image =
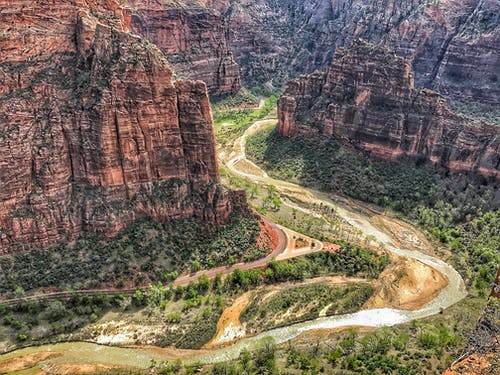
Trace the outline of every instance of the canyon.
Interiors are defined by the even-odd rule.
[[[358,38],[387,46],[401,56],[411,60],[415,75],[415,83],[418,87],[433,89],[450,98],[464,102],[472,101],[495,105],[500,101],[500,84],[498,73],[500,62],[500,26],[497,0],[407,0],[403,1],[389,0],[366,1],[362,0],[274,0],[207,0],[207,5],[219,11],[226,29],[227,42],[241,68],[243,81],[248,85],[273,84],[276,88],[300,74],[326,69],[330,63],[336,48],[349,45]]]
[[[381,46],[358,40],[350,47],[337,49],[333,62],[326,72],[318,72],[290,81],[278,104],[279,119],[278,132],[284,136],[318,134],[323,136],[339,138],[354,144],[369,153],[373,159],[395,160],[404,156],[423,158],[457,173],[468,172],[494,179],[500,178],[500,134],[497,126],[455,114],[448,107],[446,102],[438,93],[425,89],[416,89],[410,62]]]
[[[5,249],[17,243],[45,246],[62,241],[70,241],[87,232],[111,236],[140,217],[149,217],[158,221],[186,218],[197,218],[209,223],[222,223],[234,211],[247,209],[243,192],[232,192],[219,184],[213,125],[206,85],[202,81],[174,80],[173,70],[162,52],[154,45],[131,32],[132,11],[113,0],[103,1],[1,1],[0,23],[8,28],[0,37],[0,248]]]
[[[150,1],[142,0],[140,1],[128,1],[127,5],[131,13],[130,24],[131,31],[154,43],[167,57],[174,69],[176,77],[200,80],[206,83],[210,94],[217,96],[236,92],[241,88],[240,69],[229,49],[226,39],[221,16],[214,10],[197,1],[184,1],[180,3],[167,0],[160,0]]]
[[[46,0],[42,1],[0,0],[0,251],[0,257],[8,258],[36,247],[45,248],[58,243],[71,243],[84,234],[95,234],[110,237],[140,219],[149,218],[157,222],[194,219],[211,226],[225,223],[232,216],[250,212],[244,191],[233,191],[221,184],[209,96],[220,97],[238,92],[243,86],[274,91],[290,79],[278,103],[279,133],[286,137],[318,135],[343,140],[367,152],[372,158],[394,161],[409,157],[418,164],[428,160],[448,172],[472,174],[479,182],[496,184],[500,177],[500,134],[498,126],[451,111],[447,100],[495,106],[500,102],[500,84],[498,75],[500,43],[499,0],[381,1],[340,0],[199,0],[195,1],[177,0]],[[450,293],[450,306],[466,294],[460,283],[460,293]],[[500,295],[498,275],[493,297]],[[443,308],[435,302],[432,306],[436,312]],[[481,337],[484,319],[477,326]],[[255,181],[262,177],[245,175]]]

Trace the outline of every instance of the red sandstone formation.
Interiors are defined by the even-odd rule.
[[[201,80],[207,84],[210,93],[217,95],[236,92],[241,88],[239,68],[227,46],[225,34],[223,29],[221,16],[211,9],[204,6],[202,2],[192,1],[174,2],[170,0],[158,0],[148,1],[142,0],[140,1],[127,1],[132,11],[131,26],[132,31],[146,38],[158,46],[160,50],[166,54],[169,61],[173,66],[177,77]]]
[[[500,23],[498,19],[500,8],[498,0],[442,0],[438,1],[402,0],[367,1],[363,0],[204,0],[208,5],[218,10],[223,16],[229,45],[242,69],[243,78],[247,83],[272,82],[279,85],[282,80],[319,69],[326,69],[336,48],[349,45],[358,38],[385,45],[399,55],[412,60],[417,86],[433,89],[447,96],[468,103],[472,100],[495,105],[500,101]]]
[[[412,69],[410,63],[387,49],[358,40],[349,48],[339,48],[327,73],[317,73],[288,82],[286,91],[279,101],[279,132],[286,137],[301,134],[320,134],[324,136],[340,138],[356,144],[374,157],[393,161],[403,155],[422,156],[455,172],[473,172],[489,177],[500,178],[500,127],[462,117],[450,111],[445,101],[436,92],[414,89]]]
[[[19,241],[43,246],[63,240],[71,240],[86,230],[111,235],[139,217],[148,216],[156,220],[165,220],[196,217],[214,223],[223,222],[236,207],[245,209],[246,203],[241,193],[228,191],[219,185],[212,120],[205,83],[192,81],[173,81],[173,72],[162,52],[151,43],[129,33],[131,11],[121,6],[119,1],[54,0],[50,1],[0,1],[0,23],[3,31],[0,35],[0,249]]]

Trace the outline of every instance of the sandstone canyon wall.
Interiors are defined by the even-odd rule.
[[[377,0],[373,1],[353,0],[206,0],[207,4],[220,12],[224,21],[229,45],[241,67],[244,81],[251,85],[272,81],[278,88],[291,77],[304,73],[310,73],[317,69],[325,69],[330,63],[336,48],[349,45],[358,38],[385,45],[400,55],[411,60],[415,74],[415,82],[418,87],[434,89],[452,98],[467,102],[471,100],[496,105],[500,99],[500,0]]]
[[[169,61],[173,66],[177,77],[201,80],[206,83],[211,94],[218,95],[236,92],[241,88],[240,75],[240,69],[227,45],[226,38],[220,14],[215,11],[200,1],[142,0],[135,1],[129,0],[128,5],[132,13],[131,20],[131,27],[132,31],[153,42],[167,57]]]
[[[339,48],[327,73],[320,72],[291,81],[278,103],[279,121],[279,132],[286,137],[301,134],[315,134],[347,140],[370,152],[373,157],[394,160],[404,155],[424,157],[455,172],[471,172],[498,179],[500,175],[500,127],[460,116],[450,111],[444,99],[437,93],[426,89],[422,90],[415,89],[411,63],[382,47],[358,40],[349,48]]]
[[[194,217],[214,223],[222,222],[237,208],[245,209],[245,199],[240,193],[228,191],[219,185],[212,120],[205,83],[186,80],[173,81],[173,71],[161,51],[151,43],[130,33],[132,11],[113,0],[97,2],[82,0],[20,1],[0,1],[0,23],[3,31],[0,35],[0,249],[19,241],[44,246],[64,240],[72,240],[83,232],[94,232],[112,235],[137,218],[148,216],[156,220],[165,220]]]

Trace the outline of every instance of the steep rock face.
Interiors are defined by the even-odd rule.
[[[202,82],[172,80],[172,71],[162,52],[153,45],[129,33],[130,11],[121,7],[118,1],[60,1],[44,2],[20,1],[1,1],[0,25],[5,26],[0,42],[0,249],[19,241],[43,246],[63,240],[70,240],[87,231],[112,235],[137,218],[148,216],[158,221],[194,217],[217,223],[224,221],[235,209],[246,209],[244,197],[239,193],[227,191],[219,185],[212,123],[206,87]]]
[[[170,0],[160,0],[148,1],[143,0],[139,1],[129,1],[130,8],[132,9],[131,28],[134,32],[146,38],[155,44],[166,54],[178,77],[205,81],[211,94],[219,95],[238,91],[241,87],[239,67],[228,48],[222,24],[221,16],[209,8],[205,7],[202,2],[190,1],[174,2]]]
[[[339,48],[328,71],[302,77],[289,83],[285,92],[279,101],[279,132],[286,137],[301,134],[321,134],[328,137],[337,137],[354,143],[371,153],[374,157],[393,160],[403,155],[413,155],[427,158],[455,172],[474,172],[489,177],[500,178],[500,127],[465,118],[450,111],[442,98],[436,92],[415,89],[410,62],[381,47],[358,40],[349,48]]]
[[[465,101],[473,100],[493,104],[500,102],[500,81],[497,73],[500,69],[500,0],[442,0],[438,2],[427,0],[378,0],[374,1],[356,0],[207,0],[208,5],[216,9],[223,15],[230,47],[242,69],[243,79],[249,84],[273,81],[278,86],[290,77],[327,67],[337,47],[349,45],[358,38],[385,45],[404,57],[412,60],[417,86],[434,89],[453,98]]]

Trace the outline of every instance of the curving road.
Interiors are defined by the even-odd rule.
[[[271,253],[262,258],[251,262],[243,263],[238,263],[231,266],[221,266],[178,277],[173,283],[174,286],[186,286],[191,282],[197,281],[200,276],[205,275],[212,279],[218,274],[225,276],[237,269],[246,270],[265,267],[272,259],[284,260],[323,250],[323,243],[276,224],[260,214],[256,213],[278,236],[278,243]],[[27,301],[34,301],[42,299],[52,300],[57,299],[69,299],[75,296],[103,294],[109,295],[124,294],[133,295],[137,289],[145,290],[149,287],[140,287],[138,288],[128,288],[121,289],[111,288],[55,292],[43,294],[39,294],[17,298],[0,300],[0,304],[9,305],[14,305],[20,302]],[[295,250],[294,243],[295,237],[300,237],[308,242],[310,245]]]
[[[421,309],[411,311],[388,308],[362,310],[356,313],[325,317],[264,332],[256,336],[243,339],[228,347],[195,357],[192,361],[217,362],[237,358],[242,349],[251,348],[268,338],[277,343],[282,343],[294,338],[307,331],[318,329],[328,329],[349,326],[363,326],[374,327],[391,326],[434,315],[462,300],[466,295],[465,285],[460,275],[452,266],[437,258],[417,251],[401,248],[394,245],[389,236],[376,227],[367,219],[344,204],[334,203],[326,194],[291,183],[275,179],[270,177],[256,165],[246,158],[245,146],[247,137],[266,127],[271,126],[273,121],[263,120],[255,123],[237,140],[230,155],[221,154],[221,160],[229,171],[236,175],[249,178],[254,182],[261,184],[273,184],[278,190],[288,192],[292,191],[307,197],[309,202],[325,205],[331,207],[350,224],[367,236],[372,236],[379,242],[385,245],[387,250],[400,256],[414,259],[432,267],[444,275],[447,279],[448,283],[433,300]],[[258,174],[240,170],[237,166],[242,163],[251,163],[253,169],[259,170]]]
[[[443,274],[449,282],[433,300],[421,309],[411,311],[387,308],[362,310],[355,313],[324,317],[309,321],[271,330],[252,337],[242,339],[230,346],[218,350],[206,352],[192,352],[186,363],[194,362],[213,363],[237,358],[242,349],[251,349],[262,344],[267,339],[279,344],[294,338],[307,331],[319,329],[328,329],[349,326],[363,326],[374,327],[391,326],[434,315],[463,299],[466,295],[465,285],[461,277],[453,267],[438,258],[413,250],[406,249],[395,246],[390,237],[371,223],[366,217],[352,209],[346,204],[332,201],[328,195],[311,189],[307,189],[295,184],[271,178],[256,165],[246,159],[245,146],[247,137],[265,127],[272,125],[273,121],[265,120],[254,123],[236,142],[230,155],[221,153],[220,159],[233,174],[248,178],[259,184],[271,184],[281,191],[297,193],[307,198],[308,202],[326,205],[335,208],[336,212],[350,224],[367,236],[372,236],[379,242],[385,245],[387,250],[397,255],[414,259],[432,267]],[[302,251],[321,251],[319,240],[309,249],[300,249],[294,250],[288,246],[290,236],[299,234],[277,225],[264,218],[263,219],[280,233],[280,245],[264,259],[247,264],[241,264],[201,272],[178,279],[176,283],[185,284],[196,279],[202,272],[214,277],[218,272],[227,273],[236,268],[253,268],[265,265],[269,259],[300,255]],[[104,347],[93,344],[75,343],[67,343],[47,346],[55,350],[60,347],[66,350],[80,350],[85,346],[92,354],[99,353],[104,356],[102,362],[112,354],[118,363],[122,363],[132,355],[136,358],[134,364],[138,364],[137,356],[144,357],[145,366],[154,353],[145,349],[119,348]],[[240,163],[250,163],[253,173],[239,169]],[[155,357],[163,359],[175,359],[175,355],[163,355],[159,357],[156,352]]]

